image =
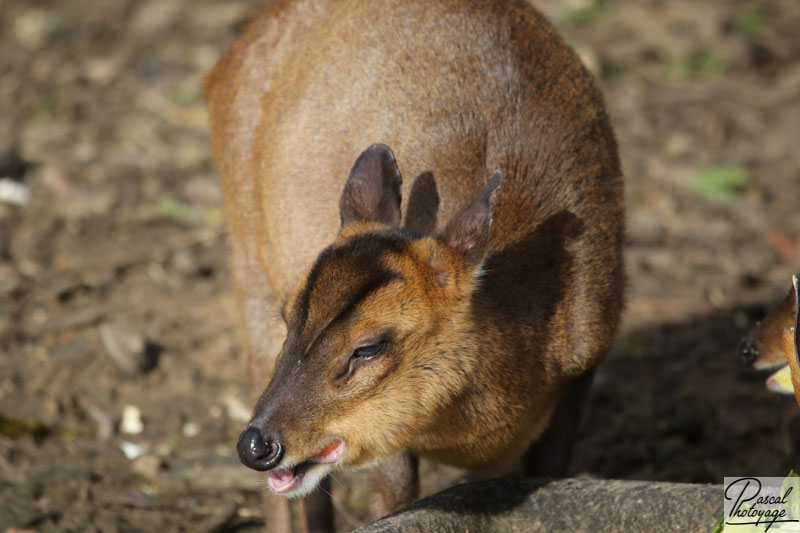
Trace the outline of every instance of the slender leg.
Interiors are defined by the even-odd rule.
[[[369,505],[371,513],[376,519],[386,515],[410,503],[419,496],[419,487],[418,459],[410,453],[398,453],[383,461],[369,472]]]
[[[533,443],[523,456],[521,462],[521,474],[526,477],[566,477],[572,450],[594,374],[593,370],[576,379],[568,385],[554,412],[549,425],[539,440]]]
[[[333,507],[330,495],[330,482],[329,478],[325,478],[320,484],[318,489],[314,492],[300,501],[301,506],[299,515],[300,521],[303,526],[299,530],[311,533],[333,532]]]
[[[333,511],[331,501],[327,493],[319,490],[303,499],[292,500],[275,495],[267,490],[264,495],[264,499],[266,518],[266,533],[321,533],[334,532]],[[329,491],[329,482],[326,478],[319,486],[326,491]]]
[[[292,531],[292,523],[291,502],[287,499],[273,494],[267,489],[264,494],[264,501],[266,517],[266,531],[269,533],[287,533]]]

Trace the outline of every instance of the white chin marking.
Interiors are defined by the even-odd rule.
[[[269,486],[272,491],[278,495],[290,498],[294,498],[306,496],[315,490],[321,481],[332,469],[332,464],[309,464],[307,463],[301,466],[285,469],[277,469],[269,472],[267,477]]]
[[[267,478],[269,487],[274,493],[291,498],[304,496],[315,490],[323,478],[339,463],[346,453],[347,447],[345,443],[340,437],[332,442],[320,453],[301,463],[292,466],[274,469],[268,473]]]

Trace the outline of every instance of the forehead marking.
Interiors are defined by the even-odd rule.
[[[332,326],[347,318],[361,302],[384,286],[395,280],[403,279],[402,275],[397,272],[385,270],[377,277],[369,280],[354,291],[350,295],[345,301],[344,305],[338,310],[333,318],[325,322],[324,326],[316,328],[311,334],[312,341],[308,343],[308,347],[304,350],[305,354],[311,351],[320,339],[324,338],[324,333],[329,330]]]
[[[356,307],[362,301],[377,290],[395,280],[404,279],[399,272],[387,268],[383,258],[389,253],[400,253],[407,248],[409,235],[404,232],[392,231],[390,232],[377,232],[352,238],[343,245],[327,247],[320,255],[311,270],[292,314],[296,317],[294,333],[295,340],[304,344],[310,339],[307,349],[311,348],[326,330],[333,324],[347,317]],[[316,326],[309,324],[311,297],[322,277],[329,278],[324,273],[331,268],[340,270],[342,278],[325,300],[324,292],[314,298],[318,305],[330,308],[324,314],[333,317]],[[337,279],[325,279],[325,283],[336,283]],[[309,326],[313,326],[313,330],[303,333]],[[337,294],[337,288],[345,289]],[[301,341],[301,335],[307,341]]]

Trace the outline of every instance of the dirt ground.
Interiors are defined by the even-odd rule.
[[[256,531],[264,525],[259,501],[263,487],[235,458],[234,443],[248,414],[244,359],[236,345],[234,303],[228,275],[221,196],[210,152],[206,109],[198,86],[249,12],[263,3],[255,0],[0,0],[0,197],[0,299],[0,530],[23,528],[38,531]],[[630,281],[625,323],[612,354],[600,370],[574,460],[573,473],[593,477],[719,483],[724,475],[783,475],[800,464],[800,412],[790,397],[769,394],[763,377],[741,370],[736,348],[742,336],[789,288],[790,276],[800,265],[800,3],[796,0],[536,1],[597,75],[606,96],[628,180],[629,232],[627,262]],[[333,484],[342,529],[365,523],[366,494],[360,478],[342,475]],[[428,494],[461,478],[461,472],[425,466],[424,489]]]

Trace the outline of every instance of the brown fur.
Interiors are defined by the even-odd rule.
[[[756,369],[770,369],[782,366],[786,363],[787,352],[785,352],[782,342],[784,332],[795,324],[795,297],[793,287],[785,297],[745,338],[742,343],[742,354],[745,359],[745,363]]]
[[[285,461],[301,462],[319,453],[337,436],[348,443],[344,466],[364,467],[403,452],[466,468],[487,471],[517,460],[543,433],[563,393],[599,363],[612,343],[622,304],[623,183],[615,143],[597,88],[574,54],[536,11],[523,1],[377,0],[369,2],[277,1],[257,18],[204,81],[211,111],[212,141],[225,195],[233,256],[232,267],[250,359],[251,388],[258,397],[252,423],[285,445]],[[585,390],[559,412],[557,427],[573,435]],[[350,359],[354,348],[385,340],[386,352],[368,361]],[[391,146],[397,161],[379,147],[350,169],[361,150],[377,141]],[[497,193],[486,186],[496,168],[506,176]],[[381,497],[395,506],[408,502],[407,487],[399,487],[400,498]],[[399,227],[400,197],[408,199],[404,228]]]
[[[784,330],[781,338],[783,351],[790,368],[792,381],[794,390],[794,396],[799,407],[800,405],[800,367],[797,360],[795,333],[796,328],[794,326]]]
[[[797,345],[797,320],[800,315],[797,288],[793,286],[783,301],[770,312],[765,319],[754,328],[743,341],[742,348],[746,363],[757,369],[775,369],[789,363],[796,402],[800,405],[800,366],[798,366]]]

